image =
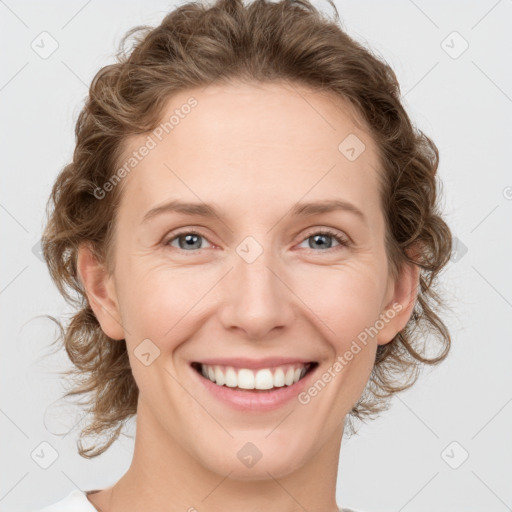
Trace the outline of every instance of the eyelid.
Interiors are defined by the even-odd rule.
[[[353,245],[350,237],[342,232],[337,231],[330,228],[314,228],[301,237],[299,245],[305,242],[309,238],[315,235],[326,235],[331,237],[335,239],[338,244],[337,246],[332,247],[322,250],[317,250],[310,248],[306,248],[307,251],[315,253],[324,254],[331,254],[339,250],[349,248]]]
[[[178,237],[182,235],[188,234],[192,234],[197,235],[207,240],[209,244],[215,245],[209,239],[206,235],[199,230],[194,228],[178,228],[178,229],[167,234],[163,239],[161,243],[164,246],[170,246],[170,242],[174,240]],[[197,252],[203,249],[199,249],[196,251],[189,251],[192,252]],[[188,251],[182,251],[185,252],[190,252]]]
[[[311,251],[321,253],[328,253],[340,248],[345,248],[351,246],[353,243],[351,238],[344,232],[333,228],[323,227],[314,227],[308,229],[302,236],[298,243],[298,244],[302,243],[313,235],[320,234],[331,236],[338,242],[339,246],[317,251],[313,249],[308,249]],[[178,237],[185,234],[195,234],[207,240],[210,244],[215,245],[200,229],[183,227],[184,228],[179,228],[167,234],[161,243],[165,247],[171,247],[170,243]],[[172,248],[182,252],[191,252],[189,253],[199,252],[206,248],[189,251],[187,251],[174,247]]]
[[[313,235],[318,234],[326,234],[334,238],[338,239],[339,243],[343,243],[346,245],[352,244],[352,241],[350,237],[342,231],[336,229],[325,227],[313,228],[307,231],[303,237],[301,242]]]

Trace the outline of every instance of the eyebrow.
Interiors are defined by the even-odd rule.
[[[155,217],[165,213],[172,213],[172,212],[207,218],[220,217],[221,215],[214,206],[204,203],[185,202],[178,200],[171,200],[162,205],[153,208],[146,213],[141,222],[142,225]],[[296,203],[292,208],[290,212],[291,216],[302,217],[307,217],[315,215],[339,210],[348,212],[353,214],[360,218],[363,222],[366,222],[366,218],[363,212],[352,203],[342,200],[326,200],[324,201],[301,203]]]

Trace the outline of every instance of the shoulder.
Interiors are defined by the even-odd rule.
[[[85,493],[77,489],[75,489],[62,499],[54,504],[48,505],[35,512],[97,512],[95,507],[90,503],[85,494]]]

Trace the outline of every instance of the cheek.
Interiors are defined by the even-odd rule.
[[[190,336],[190,327],[197,313],[195,305],[204,293],[200,286],[195,286],[190,277],[181,276],[178,271],[151,268],[151,270],[141,270],[132,273],[122,293],[123,318],[128,330],[126,338],[133,375],[139,388],[147,390],[158,400],[169,400],[164,394],[172,381],[164,367],[174,372],[172,365],[168,367],[168,355],[174,353],[182,341]],[[151,361],[146,367],[142,355],[149,352]],[[169,401],[171,404],[180,403],[177,399]]]
[[[342,268],[319,268],[314,271],[309,271],[307,281],[302,278],[296,280],[293,289],[311,312],[311,318],[316,320],[314,325],[321,326],[326,338],[336,348],[336,352],[344,351],[347,345],[369,326],[373,325],[381,312],[380,308],[384,292],[385,280],[381,270],[375,267],[358,265],[347,265]]]
[[[158,344],[165,342],[165,351],[172,347],[167,346],[174,339],[179,340],[185,329],[190,328],[190,324],[197,316],[201,310],[201,300],[216,281],[216,276],[205,273],[192,268],[187,270],[171,268],[162,265],[158,267],[132,269],[129,279],[125,280],[126,285],[122,290],[122,305],[123,317],[127,319],[130,325],[128,329],[133,342],[139,339],[149,338]]]

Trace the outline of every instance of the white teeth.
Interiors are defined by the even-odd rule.
[[[218,366],[215,366],[215,380],[218,385],[224,385],[225,383],[225,379],[224,374]]]
[[[262,369],[257,372],[255,378],[255,389],[271,389],[273,386],[273,379],[272,372],[268,369]]]
[[[228,367],[225,374],[225,385],[229,387],[237,387],[237,375],[233,367]]]
[[[273,378],[274,386],[277,387],[281,387],[285,385],[285,380],[284,373],[283,369],[279,368],[275,371]]]
[[[255,385],[255,380],[254,373],[250,370],[246,369],[242,369],[238,371],[238,387],[244,389],[254,389]]]
[[[217,365],[211,366],[205,365],[201,365],[201,373],[206,378],[220,386],[225,385],[232,388],[268,390],[274,388],[286,386],[290,386],[300,380],[307,373],[307,365],[301,364],[289,364],[273,369],[267,368],[254,371],[250,369],[236,369],[230,366],[226,367]]]

